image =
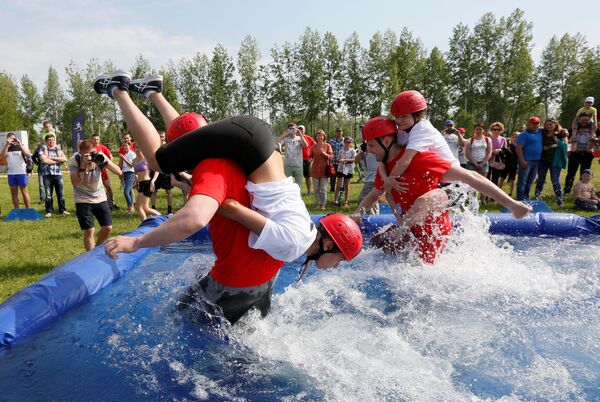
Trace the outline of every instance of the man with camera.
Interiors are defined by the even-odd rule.
[[[80,227],[84,232],[84,245],[87,252],[107,239],[112,229],[112,217],[102,179],[102,169],[106,168],[113,173],[120,176],[122,175],[120,168],[110,160],[103,153],[97,152],[91,140],[83,140],[78,145],[79,153],[70,158],[69,163],[70,178],[74,189],[76,212]],[[94,240],[95,230],[94,217],[98,220],[101,227],[96,240]]]
[[[302,189],[303,171],[303,158],[302,149],[308,147],[308,143],[297,127],[295,123],[290,123],[287,129],[278,139],[285,151],[284,172],[287,177],[292,177],[297,185]]]

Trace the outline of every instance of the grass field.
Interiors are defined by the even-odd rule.
[[[56,266],[85,251],[82,241],[82,233],[78,225],[74,211],[73,190],[67,175],[65,175],[65,195],[68,209],[72,214],[66,217],[57,216],[39,221],[0,222],[0,303],[21,288],[35,282]],[[140,223],[137,216],[126,216],[123,208],[113,214],[113,235],[129,231],[137,227]],[[584,213],[573,209],[573,201],[569,198],[565,199],[566,207],[560,208],[556,205],[549,180],[543,192],[544,199],[556,212],[571,212],[583,215],[593,215],[593,213]],[[0,210],[3,217],[12,209],[12,205],[6,175],[1,175],[0,180]],[[348,210],[331,207],[333,195],[329,194],[330,206],[325,213],[336,212],[352,212],[356,206],[356,200],[363,185],[352,182],[350,196],[350,206]],[[37,175],[30,177],[30,192],[32,200],[32,207],[43,212],[43,205],[39,203],[37,184]],[[118,205],[125,206],[125,201],[117,177],[111,175],[111,181],[115,194],[115,200]],[[167,208],[165,192],[160,191],[156,208],[165,213]],[[315,209],[315,198],[303,196],[310,213],[324,213]],[[183,200],[180,190],[174,189],[174,204],[176,211],[182,204]],[[593,166],[595,172],[594,183],[600,189],[600,168],[595,159]],[[497,203],[487,203],[482,212],[498,212],[501,208]]]

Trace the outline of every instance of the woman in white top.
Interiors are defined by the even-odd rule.
[[[465,154],[467,158],[467,169],[470,170],[475,171],[483,176],[487,176],[489,168],[489,164],[488,162],[492,154],[492,144],[490,139],[485,134],[485,126],[483,123],[479,123],[474,126],[473,137],[468,141],[465,147]]]
[[[344,207],[348,209],[349,188],[350,182],[354,172],[354,162],[356,155],[356,150],[351,147],[353,141],[351,137],[346,137],[344,140],[344,148],[340,152],[338,160],[337,172],[336,177],[344,180],[337,180],[334,200],[334,204],[339,207],[341,203],[339,198],[342,184],[343,182],[345,196]]]
[[[26,168],[26,158],[31,157],[31,153],[18,139],[14,133],[8,133],[5,144],[1,153],[7,162],[8,183],[10,188],[13,205],[15,209],[19,208],[19,202],[18,191],[20,190],[22,195],[25,208],[30,208],[30,197],[28,191],[28,178]]]

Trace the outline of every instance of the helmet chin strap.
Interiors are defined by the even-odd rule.
[[[309,269],[312,263],[312,261],[316,261],[324,254],[330,253],[334,253],[339,251],[336,246],[329,250],[325,250],[322,231],[322,227],[319,227],[319,250],[315,253],[311,255],[308,255],[301,267],[301,271],[299,272],[299,276],[296,282],[298,282],[305,276]]]
[[[381,139],[382,138],[377,137],[376,140],[380,146],[384,149],[385,152],[384,157],[382,160],[382,163],[386,163],[388,159],[390,150],[395,143],[395,141],[391,143],[392,144],[388,147],[385,146]]]

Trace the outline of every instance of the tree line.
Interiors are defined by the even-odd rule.
[[[331,32],[322,33],[307,27],[297,42],[271,46],[268,63],[264,63],[257,41],[251,36],[245,36],[235,58],[219,43],[210,55],[199,53],[192,57],[168,62],[157,70],[140,54],[130,70],[136,78],[154,72],[164,75],[164,95],[180,112],[197,111],[214,121],[235,114],[249,114],[270,121],[278,132],[290,121],[305,125],[310,133],[322,128],[329,133],[339,126],[358,139],[360,125],[370,117],[388,113],[391,99],[402,90],[417,89],[427,97],[431,122],[439,127],[445,119],[451,118],[469,131],[476,122],[502,121],[511,130],[532,115],[557,118],[564,123],[569,123],[587,95],[600,99],[600,47],[590,47],[582,34],[553,36],[545,47],[536,65],[531,54],[533,46],[532,23],[526,20],[522,10],[516,9],[508,16],[498,18],[492,13],[486,13],[471,27],[460,22],[453,29],[447,53],[436,47],[427,52],[421,40],[405,27],[398,33],[391,30],[375,33],[370,39],[367,47],[363,47],[356,32],[341,43]],[[126,129],[114,102],[93,92],[92,82],[97,75],[116,69],[112,62],[92,59],[84,67],[71,62],[66,68],[66,88],[62,88],[57,71],[50,65],[47,79],[41,92],[25,73],[19,80],[6,73],[0,73],[0,130],[27,129],[31,134],[43,119],[51,120],[63,134],[62,143],[69,144],[71,120],[80,113],[86,117],[86,136],[98,131],[110,142],[118,141],[119,134]],[[134,100],[157,127],[165,129],[158,113],[140,98]]]

